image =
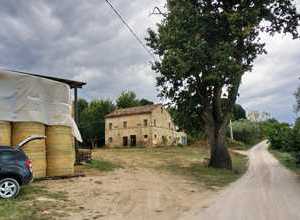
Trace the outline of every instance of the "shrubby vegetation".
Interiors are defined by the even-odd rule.
[[[295,123],[296,124],[292,127],[285,123],[281,123],[277,122],[272,124],[267,131],[267,136],[270,143],[271,149],[289,153],[295,159],[297,163],[300,163],[300,118],[298,118]]]
[[[243,119],[244,120],[234,121],[232,124],[233,134],[234,140],[242,142],[248,145],[252,145],[258,142],[262,139],[262,135],[261,128],[259,124],[260,123],[253,122]]]

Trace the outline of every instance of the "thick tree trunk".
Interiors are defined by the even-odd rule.
[[[226,146],[226,123],[223,123],[225,124],[219,126],[217,125],[213,125],[207,126],[207,129],[208,141],[211,148],[211,155],[210,159],[209,166],[216,168],[228,169],[232,169],[232,161],[230,155]]]

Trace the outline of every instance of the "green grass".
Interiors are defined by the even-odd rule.
[[[209,148],[201,145],[196,146],[188,146],[180,147],[176,146],[152,148],[118,149],[97,150],[93,155],[95,159],[105,159],[105,160],[115,164],[121,164],[126,168],[145,168],[154,169],[160,171],[165,171],[180,175],[187,178],[191,178],[200,183],[208,187],[221,187],[238,179],[242,175],[244,174],[248,166],[248,157],[235,154],[232,154],[233,164],[233,171],[210,168],[205,164],[209,157]]]
[[[44,188],[39,186],[30,185],[22,187],[21,191],[18,197],[14,199],[8,200],[0,200],[0,219],[3,220],[48,220],[55,219],[55,217],[62,217],[62,213],[58,211],[63,208],[61,202],[66,201],[66,196],[62,193],[51,193]],[[40,200],[36,198],[43,198]]]
[[[114,171],[115,169],[122,168],[122,166],[109,161],[97,159],[98,160],[93,160],[89,163],[87,165],[88,168],[91,168],[96,169],[100,171],[106,171],[106,172],[110,171]]]
[[[261,140],[258,141],[253,144],[246,144],[242,142],[234,140],[228,139],[227,138],[227,143],[229,148],[236,150],[241,150],[246,151],[248,150],[254,146],[255,146],[255,144],[259,143]]]
[[[197,162],[198,163],[192,163],[188,166],[183,166],[177,163],[175,163],[165,166],[168,170],[176,174],[188,176],[200,183],[203,183],[206,187],[210,188],[221,187],[225,186],[230,183],[235,181],[243,175],[247,171],[248,165],[248,158],[245,156],[233,154],[232,156],[233,164],[233,170],[217,169],[209,167],[205,164]]]
[[[296,164],[296,160],[291,153],[279,151],[277,150],[271,150],[270,148],[270,151],[280,162],[282,164],[287,168],[299,174],[300,174],[300,166]]]

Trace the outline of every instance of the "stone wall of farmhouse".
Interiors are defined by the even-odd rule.
[[[128,146],[130,146],[131,136],[136,136],[136,146],[158,146],[171,145],[176,144],[176,135],[177,133],[173,122],[169,113],[164,109],[159,106],[153,110],[152,113],[142,114],[138,114],[127,116],[122,116],[111,118],[106,118],[106,126],[105,133],[106,145],[109,147],[122,147],[124,144],[124,138],[128,140]]]
[[[112,118],[106,118],[105,133],[106,145],[112,147],[118,147],[123,146],[123,137],[128,137],[128,146],[130,143],[130,136],[135,135],[136,137],[136,146],[143,145],[150,145],[151,143],[150,136],[151,138],[151,128],[150,124],[151,120],[151,114],[138,114],[136,115],[124,116]],[[146,135],[149,138],[145,138]]]

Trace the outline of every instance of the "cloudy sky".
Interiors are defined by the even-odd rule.
[[[157,90],[155,86],[155,75],[152,71],[149,63],[151,58],[133,37],[103,0],[25,0],[0,0],[0,67],[47,74],[77,80],[85,81],[89,84],[80,91],[80,95],[90,100],[96,98],[106,98],[113,99],[124,90],[133,90],[141,97],[157,101]],[[269,112],[275,117],[283,121],[292,122],[296,116],[293,112],[294,98],[292,94],[300,83],[300,41],[278,35],[272,38],[265,36],[268,54],[257,59],[252,72],[245,75],[240,93],[239,102],[250,111],[256,110]],[[140,38],[145,39],[147,27],[154,27],[159,18],[155,16],[148,16],[155,6],[164,6],[164,0],[111,0],[111,1],[137,33]],[[296,0],[298,5],[300,10],[300,0]]]

